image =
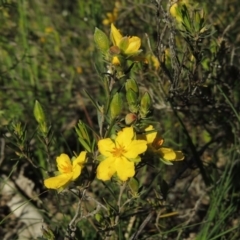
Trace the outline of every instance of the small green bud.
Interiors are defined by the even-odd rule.
[[[42,134],[47,135],[48,131],[47,123],[46,119],[45,114],[39,102],[36,99],[34,107],[34,116],[39,125],[39,129]]]
[[[89,143],[90,141],[90,140],[88,132],[84,123],[80,120],[78,124],[79,134],[81,137],[82,138],[88,141]]]
[[[136,94],[137,92],[137,96],[139,93],[139,89],[136,81],[132,79],[128,79],[125,84],[126,91],[129,91],[127,90],[132,89]]]
[[[82,121],[79,121],[78,125],[79,126],[75,127],[75,130],[78,136],[79,141],[84,148],[87,152],[92,152],[91,149],[91,143],[89,135],[87,129],[85,125]]]
[[[126,93],[126,98],[128,103],[129,109],[129,111],[133,113],[137,113],[139,108],[138,107],[138,94],[131,89],[129,89]]]
[[[95,219],[98,221],[96,222],[101,222],[102,218],[102,215],[98,213],[96,214],[95,215]]]
[[[132,178],[128,181],[128,185],[133,195],[136,195],[138,193],[139,187],[139,182],[136,178]]]
[[[137,115],[133,113],[128,113],[125,117],[125,121],[126,125],[131,125],[133,123],[137,120]]]
[[[110,117],[112,120],[116,118],[121,112],[123,104],[122,96],[121,93],[117,93],[119,92],[115,93],[111,101],[110,106]]]
[[[35,101],[34,110],[34,116],[37,122],[40,124],[44,122],[46,122],[46,120],[44,112],[39,102],[37,100]]]
[[[152,107],[152,103],[151,98],[148,92],[145,92],[142,98],[141,97],[140,108],[140,115],[142,118],[146,117],[149,113]]]
[[[23,145],[21,147],[19,146],[20,149],[23,149],[24,148],[24,144],[26,135],[26,126],[23,126],[21,122],[18,122],[14,120],[9,123],[9,125],[12,132],[13,130],[13,133],[17,138],[19,142],[19,145]],[[6,133],[6,137],[12,136],[7,134]]]
[[[98,48],[99,48],[101,52],[106,53],[108,51],[109,47],[109,40],[107,36],[104,32],[97,28],[95,28],[94,36],[94,40]]]

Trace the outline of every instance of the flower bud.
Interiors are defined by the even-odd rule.
[[[116,55],[120,54],[120,50],[118,46],[111,46],[109,49],[110,54],[115,55]]]
[[[123,104],[122,96],[121,93],[117,93],[119,92],[115,93],[111,101],[110,106],[110,116],[111,120],[115,119],[121,112]]]
[[[129,111],[133,113],[137,113],[138,111],[138,96],[136,92],[135,92],[131,89],[129,89],[126,93],[126,98],[128,103],[129,109]]]
[[[125,117],[125,121],[126,125],[131,125],[133,123],[137,120],[137,115],[133,113],[128,113]]]
[[[129,183],[128,181],[128,185],[133,195],[136,195],[138,193],[139,187],[139,181],[135,178],[130,178]]]
[[[111,61],[113,65],[118,66],[122,65],[121,64],[119,57],[115,56],[111,59],[113,60]]]
[[[46,120],[44,112],[39,102],[36,100],[34,106],[34,116],[36,120],[39,124],[45,122]]]
[[[150,96],[148,92],[145,92],[142,98],[141,97],[140,108],[140,115],[142,118],[146,117],[149,113],[151,109],[152,105],[151,97]]]
[[[34,106],[34,116],[39,125],[39,129],[42,134],[47,135],[48,131],[47,123],[45,115],[43,110],[39,102],[36,99]]]
[[[128,79],[125,84],[126,91],[129,91],[127,90],[131,89],[136,93],[138,94],[139,93],[139,89],[136,81],[132,79]]]
[[[79,141],[84,148],[87,152],[92,152],[91,149],[91,142],[87,129],[85,125],[82,121],[79,121],[78,125],[79,126],[75,127],[75,130],[78,136]]]
[[[94,36],[94,40],[97,46],[100,50],[101,52],[106,53],[108,51],[109,47],[109,41],[107,36],[104,32],[97,28],[95,28]]]
[[[98,221],[96,222],[101,222],[102,218],[102,215],[98,213],[96,214],[95,215],[95,219]]]

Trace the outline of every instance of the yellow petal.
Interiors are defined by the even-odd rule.
[[[107,157],[111,156],[112,155],[111,153],[115,147],[115,145],[113,141],[109,138],[105,138],[107,139],[103,139],[99,140],[98,145],[99,152],[103,155]]]
[[[86,151],[82,151],[78,157],[73,161],[73,174],[72,181],[76,180],[79,176],[81,173],[83,166],[83,165],[86,160],[86,156],[87,152]]]
[[[133,140],[126,148],[126,153],[124,153],[124,156],[127,158],[137,158],[138,155],[145,152],[147,149],[147,141],[143,140]]]
[[[86,160],[86,156],[87,152],[86,151],[82,151],[77,158],[73,160],[73,167],[78,164],[83,164]]]
[[[56,162],[57,160],[57,166],[60,173],[68,173],[72,172],[72,164],[70,159],[68,155],[66,154],[61,154],[58,158],[57,156]]]
[[[99,164],[97,168],[97,178],[104,181],[110,180],[112,176],[116,171],[115,166],[115,160],[112,158],[108,158],[106,159]]]
[[[112,64],[116,66],[120,66],[121,64],[118,57],[116,56],[115,55],[112,59]]]
[[[135,172],[134,163],[127,160],[127,159],[123,157],[121,158],[116,159],[116,164],[115,162],[117,173],[117,174],[120,180],[125,181],[129,178],[134,176]]]
[[[155,55],[152,55],[151,58],[151,60],[155,69],[158,70],[160,66],[160,63],[158,59]]]
[[[115,24],[111,24],[111,28],[110,37],[112,41],[115,46],[119,46],[119,44],[122,38],[122,36],[119,31],[114,25]]]
[[[78,164],[76,164],[73,168],[72,179],[71,180],[73,181],[77,179],[81,173],[82,169],[82,165]]]
[[[138,37],[134,37],[136,36],[129,38],[129,43],[127,49],[123,52],[126,54],[132,54],[137,53],[141,45],[141,39]]]
[[[154,129],[152,125],[150,125],[145,129],[146,135],[146,139],[149,144],[153,143],[153,142],[155,139],[157,135],[157,131],[156,131],[149,133],[146,132],[150,131],[154,130]]]
[[[109,19],[104,19],[102,22],[103,25],[109,25],[110,23]]]
[[[52,177],[44,180],[44,184],[47,188],[52,189],[58,189],[64,186],[71,181],[72,177],[73,174],[71,173],[65,173],[67,174],[62,174],[55,177]]]
[[[134,138],[134,132],[133,127],[127,127],[125,128],[124,128],[120,131],[119,131],[117,136],[115,140],[117,146],[123,146],[127,148],[130,144],[131,143],[133,138]]]
[[[172,150],[174,149],[168,148],[160,148],[157,152],[159,153],[162,158],[167,160],[172,161],[176,159],[176,153]]]

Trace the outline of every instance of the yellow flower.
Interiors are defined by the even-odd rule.
[[[113,12],[112,13],[110,12],[106,13],[106,18],[101,22],[105,25],[108,25],[116,21],[116,20],[118,16],[118,10],[114,8]]]
[[[49,34],[53,32],[55,30],[51,27],[46,27],[45,29],[45,33]]]
[[[136,162],[140,162],[141,158],[138,155],[146,151],[147,147],[147,142],[144,140],[135,140],[135,135],[134,131],[132,127],[125,127],[122,131],[118,132],[117,137],[113,140],[109,138],[103,139],[98,142],[99,151],[105,158],[99,165],[97,169],[97,178],[104,181],[108,180],[116,173],[120,180],[125,181],[129,178],[135,176],[135,168],[134,166]]]
[[[155,131],[152,125],[149,125],[145,130],[147,133],[148,131],[151,133],[148,133],[145,135],[148,145],[149,150],[153,152],[154,154],[158,154],[160,157],[168,162],[169,161],[179,161],[184,159],[184,156],[182,152],[180,151],[174,151],[174,150],[170,148],[162,147],[162,145],[164,141],[162,137],[160,136],[159,132]]]
[[[78,74],[82,74],[83,72],[83,70],[81,66],[78,66],[77,65],[76,70]]]
[[[149,63],[153,66],[155,70],[158,70],[160,67],[160,63],[158,59],[155,55],[151,53],[150,55],[149,53],[146,57],[144,62],[146,63],[144,64],[149,64]]]
[[[123,37],[119,31],[114,25],[115,24],[111,24],[111,28],[110,37],[112,41],[114,46],[117,46],[120,50],[122,54],[128,55],[132,55],[136,54],[140,52],[139,49],[141,45],[141,40],[140,38],[135,36],[131,37]]]
[[[59,175],[44,180],[44,184],[47,188],[54,189],[60,189],[64,188],[72,181],[76,180],[79,176],[81,173],[84,164],[86,160],[86,153],[88,152],[82,151],[79,156],[72,161],[74,162],[72,162],[67,154],[62,154],[56,159],[57,165],[57,167],[59,171]]]
[[[153,63],[154,68],[157,70],[159,69],[160,65],[158,58],[156,56],[152,55],[151,58],[151,59]]]
[[[119,1],[116,1],[115,4],[115,6],[112,13],[110,12],[106,13],[106,18],[101,22],[105,25],[108,25],[115,22],[118,16],[118,12],[121,5]]]

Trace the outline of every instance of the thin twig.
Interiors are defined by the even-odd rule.
[[[84,189],[81,197],[78,202],[78,203],[75,215],[74,216],[68,225],[70,232],[71,233],[67,232],[67,233],[64,240],[67,240],[72,238],[75,233],[76,229],[76,226],[81,220],[86,219],[90,217],[92,217],[98,213],[102,208],[107,211],[107,208],[95,199],[86,195],[86,189]],[[82,212],[81,209],[81,205],[82,201],[92,201],[96,203],[96,209],[93,211],[85,215],[81,215],[79,218],[79,214],[83,213]]]
[[[0,154],[0,166],[1,166],[3,161],[5,157],[5,152],[4,154],[5,150],[5,139],[4,138],[0,138],[1,143]]]
[[[153,216],[155,212],[153,211],[149,213],[149,214],[140,226],[137,232],[133,234],[131,238],[129,239],[131,240],[138,239],[138,237],[143,230],[144,228],[151,219]]]

